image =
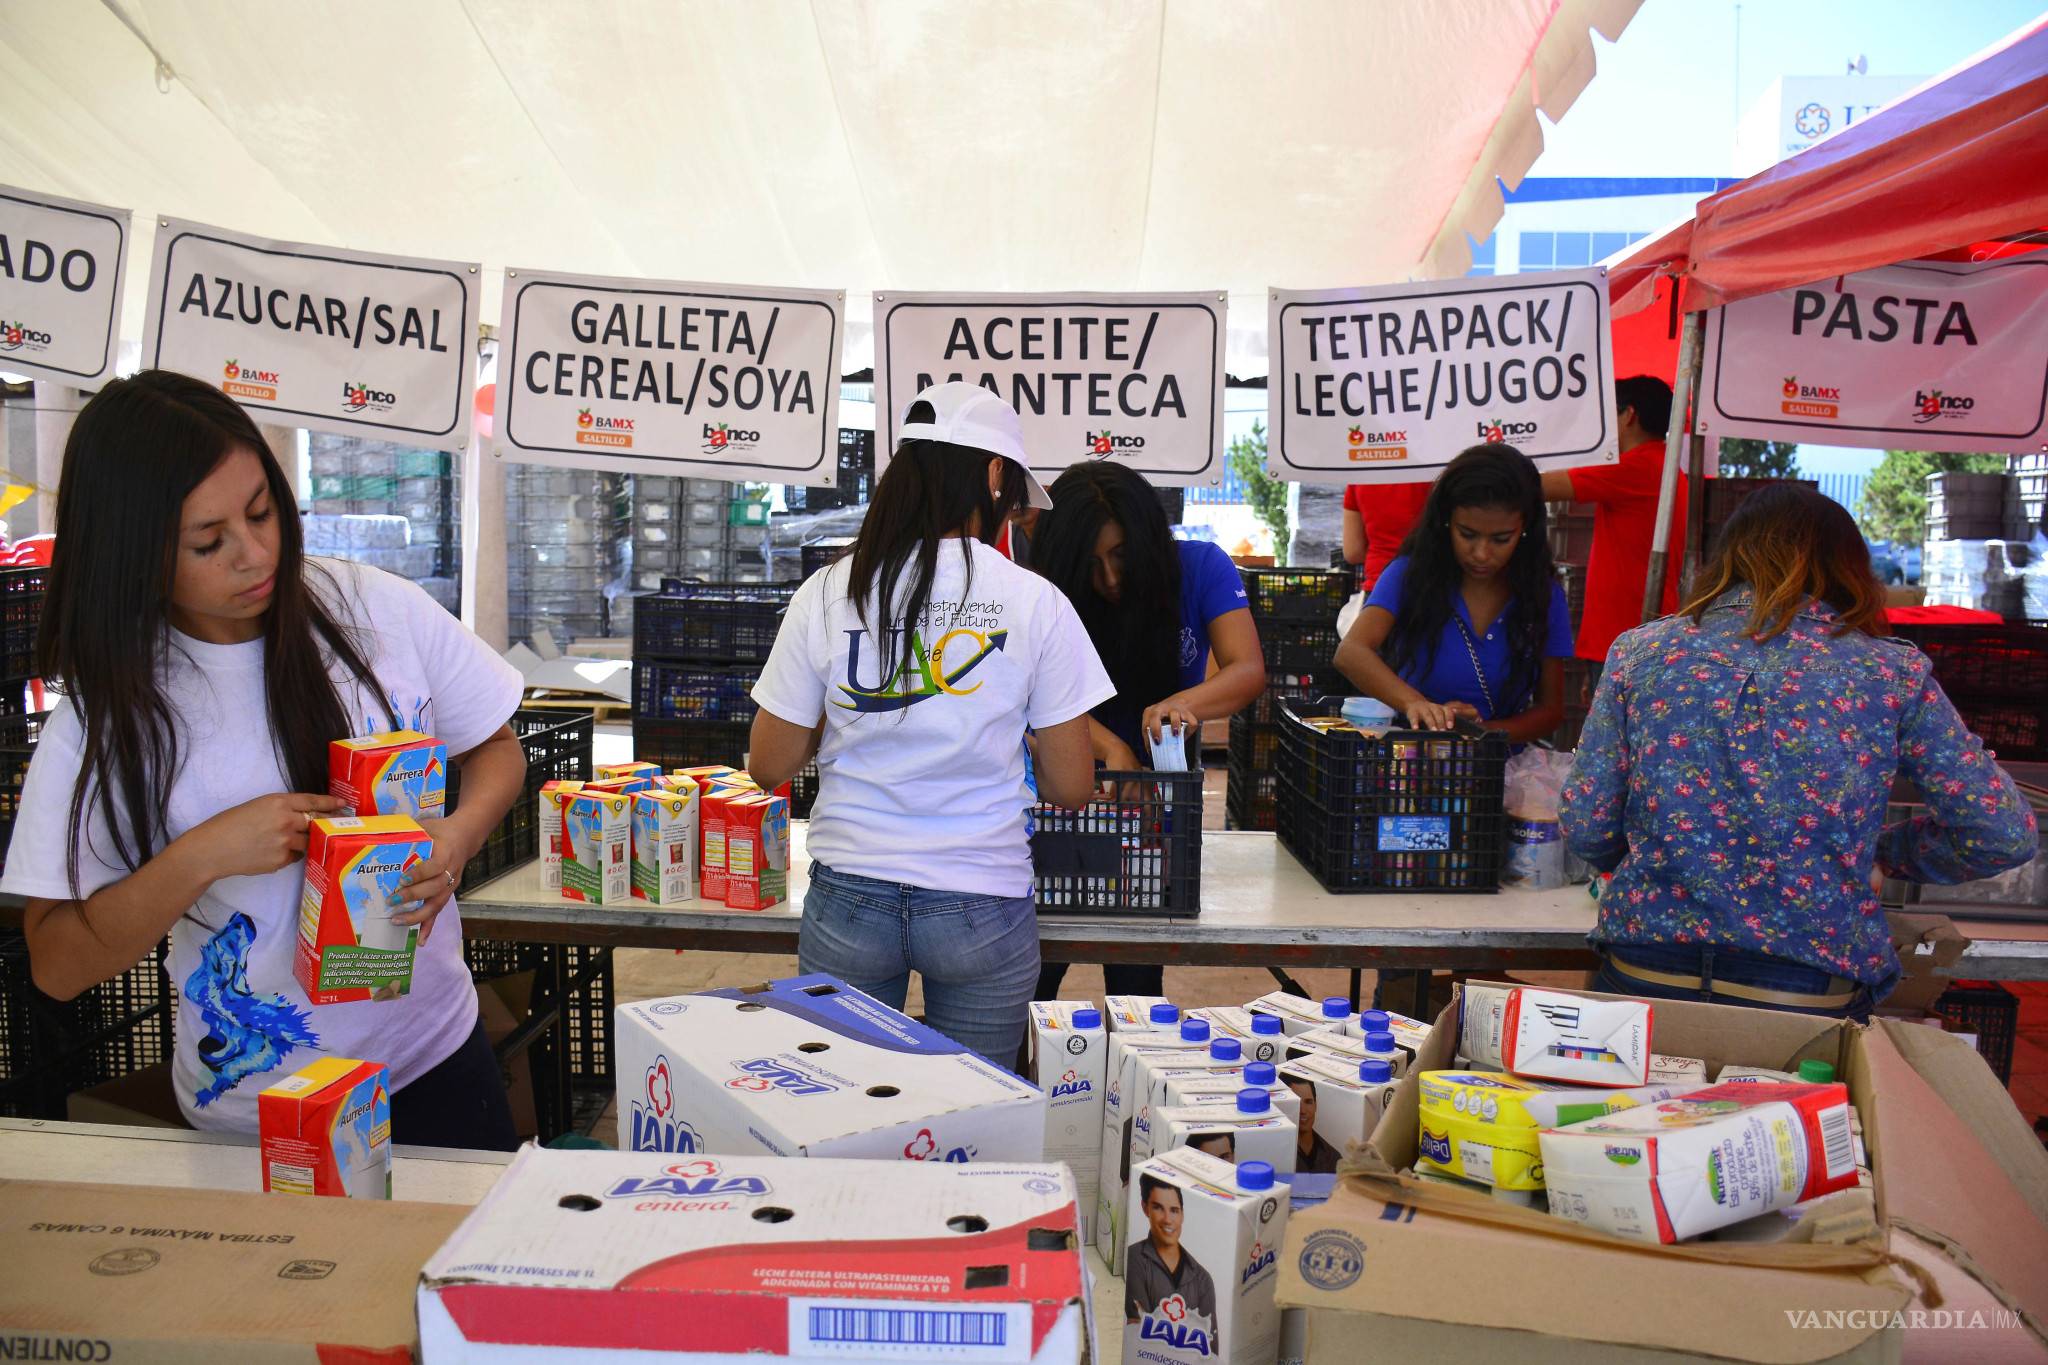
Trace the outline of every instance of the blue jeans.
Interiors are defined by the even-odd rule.
[[[1041,962],[1034,900],[926,889],[840,872],[814,862],[800,927],[799,970],[832,975],[899,1010],[905,1005],[911,970],[922,975],[926,1024],[1007,1071],[1015,1067]]]
[[[1764,989],[1810,995],[1834,994],[1840,988],[1831,973],[1787,960],[1713,945],[1639,944],[1609,944],[1602,946],[1603,960],[1592,986],[1595,991],[1647,999],[1689,1000],[1780,1012],[1799,1012],[1868,1022],[1873,1003],[1868,987],[1859,985],[1850,1004],[1834,1008],[1797,1006],[1751,1000],[1712,991],[1713,982],[1724,982]],[[1638,967],[1673,974],[1701,977],[1708,988],[1692,990],[1639,979],[1617,970],[1610,959],[1614,955]]]

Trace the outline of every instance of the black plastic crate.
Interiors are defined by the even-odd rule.
[[[1265,619],[1257,623],[1264,660],[1270,676],[1274,672],[1298,675],[1326,672],[1334,668],[1333,659],[1340,640],[1332,614],[1330,624],[1321,625],[1283,619]]]
[[[636,715],[633,721],[634,753],[636,760],[654,762],[665,770],[721,764],[741,767],[750,742],[751,723],[649,717]]]
[[[539,856],[537,799],[543,783],[556,780],[581,781],[591,777],[594,719],[591,712],[547,709],[521,709],[510,720],[525,753],[527,767],[523,792],[464,870],[463,890],[472,890]],[[448,777],[447,807],[451,812],[456,808],[460,787],[460,764],[451,762]]]
[[[819,775],[815,760],[805,765],[792,779],[789,803],[789,814],[792,819],[809,819],[819,790]]]
[[[39,567],[0,569],[0,678],[27,678],[35,673],[34,657],[50,568]]]
[[[2048,762],[2048,691],[2029,698],[1983,698],[1962,694],[1950,697],[1966,727],[2003,761]]]
[[[1959,981],[1949,987],[1932,1005],[1931,1011],[1945,1020],[1951,1032],[1971,1033],[1976,1036],[1976,1049],[2003,1084],[2010,1084],[2019,1014],[2019,999],[1998,983]]]
[[[0,867],[4,867],[4,859],[16,817],[22,789],[46,713],[31,715],[0,715]]]
[[[1277,835],[1326,889],[1335,892],[1432,891],[1478,893],[1497,891],[1504,846],[1503,785],[1509,744],[1497,731],[1391,731],[1369,735],[1350,728],[1324,729],[1309,722],[1337,717],[1342,700],[1329,697],[1311,706],[1283,705],[1278,762]]]
[[[1282,701],[1308,701],[1327,695],[1347,693],[1350,689],[1348,682],[1333,668],[1295,673],[1269,672],[1265,691],[1253,703],[1238,714],[1258,723],[1267,724],[1277,722]]]
[[[826,567],[851,549],[854,543],[853,537],[823,539],[805,543],[800,548],[800,560],[801,578],[807,579],[813,574]]]
[[[715,663],[762,663],[767,659],[795,585],[710,583],[664,578],[660,593],[639,595],[633,599],[634,657],[640,659],[700,660]]]
[[[1354,590],[1350,575],[1339,571],[1304,568],[1239,567],[1240,573],[1251,609],[1264,625],[1265,619],[1306,621],[1331,625]]]
[[[1042,911],[1187,918],[1199,914],[1203,773],[1149,771],[1103,771],[1097,776],[1115,795],[1099,797],[1078,812],[1043,803],[1034,808],[1032,843],[1038,909]]]
[[[2005,625],[1932,625],[1900,624],[1892,628],[1895,635],[1913,642],[1931,660],[1934,678],[1951,697],[2038,696],[2048,680],[2048,623]]]
[[[1274,758],[1279,742],[1279,730],[1276,722],[1260,722],[1241,712],[1230,717],[1228,754],[1230,771],[1252,773],[1267,772],[1274,770]]]
[[[474,978],[484,981],[528,971],[535,972],[535,1002],[540,1009],[549,1008],[554,974],[558,968],[567,990],[554,1038],[565,1054],[570,1083],[578,1088],[610,1088],[614,1072],[613,1018],[615,999],[612,950],[608,947],[465,939],[465,959]]]
[[[168,941],[160,944],[145,961],[65,1002],[42,993],[32,982],[26,940],[19,931],[0,931],[0,1116],[63,1120],[70,1093],[129,1075],[170,1058],[176,1000],[166,976]]]
[[[1233,768],[1228,774],[1225,811],[1226,829],[1270,831],[1275,829],[1277,816],[1277,776],[1272,772],[1260,773],[1242,772]]]
[[[760,674],[759,665],[724,666],[641,658],[633,664],[634,711],[636,715],[750,724],[758,709],[750,693]]]

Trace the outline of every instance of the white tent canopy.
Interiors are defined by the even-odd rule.
[[[485,321],[494,320],[504,267],[845,289],[1110,290],[1224,288],[1233,294],[1232,369],[1263,372],[1265,288],[1370,283],[1457,274],[1502,212],[1496,176],[1517,184],[1542,147],[1536,109],[1559,118],[1595,71],[1589,28],[1615,39],[1641,0],[588,0],[307,0],[265,7],[218,0],[70,0],[0,8],[0,181],[136,210],[124,336],[139,336],[154,218],[172,215],[276,238],[483,262]],[[854,329],[847,368],[866,364],[864,330]]]

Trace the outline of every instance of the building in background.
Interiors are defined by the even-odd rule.
[[[1843,130],[1926,81],[1927,77],[1848,74],[1839,76],[1784,76],[1772,82],[1738,122],[1734,163],[1740,176],[1751,176]]]

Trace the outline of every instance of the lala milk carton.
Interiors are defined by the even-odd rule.
[[[1125,1205],[1135,1115],[1144,1098],[1137,1069],[1141,1060],[1155,1054],[1170,1054],[1186,1060],[1207,1052],[1210,1040],[1206,1022],[1183,1019],[1171,1033],[1110,1033],[1101,1158],[1101,1183],[1094,1229],[1097,1245],[1113,1273],[1120,1273],[1118,1235]]]
[[[443,742],[416,731],[402,730],[329,742],[330,794],[349,803],[349,813],[361,816],[404,815],[415,819],[440,817],[445,813],[447,752]]]
[[[693,781],[683,788],[646,790],[632,797],[631,840],[631,893],[634,899],[658,905],[680,905],[695,898],[697,886],[696,858],[699,850],[698,795]]]
[[[399,885],[410,867],[433,856],[433,842],[410,816],[393,815],[368,817],[340,816],[310,821],[294,975],[312,1005],[391,999],[410,993],[418,926],[392,923],[391,916],[405,899]]]
[[[623,905],[631,899],[631,872],[632,796],[585,787],[582,791],[567,794],[563,801],[562,896],[567,899],[605,905]]]
[[[618,1146],[632,1151],[853,1157],[941,1162],[1043,1160],[1046,1097],[1032,1086],[925,1026],[827,975],[807,975],[745,988],[720,989],[617,1007]]]
[[[1177,1030],[1181,1015],[1179,1009],[1166,998],[1131,995],[1110,995],[1105,998],[1104,1014],[1109,1033],[1173,1031]]]
[[[754,788],[715,782],[700,795],[700,894],[703,899],[723,903],[727,893],[727,863],[726,838],[729,804],[756,793]]]
[[[1391,1034],[1396,1048],[1403,1056],[1396,1066],[1397,1074],[1405,1074],[1431,1035],[1432,1025],[1392,1011],[1369,1009],[1347,1020],[1342,1030],[1349,1035],[1363,1039],[1382,1032]]]
[[[1240,1071],[1186,1071],[1167,1080],[1164,1099],[1158,1108],[1216,1107],[1233,1108],[1243,1090],[1263,1090],[1269,1095],[1272,1106],[1300,1126],[1301,1098],[1279,1078],[1273,1062],[1250,1062]]]
[[[730,909],[759,910],[786,901],[789,858],[788,802],[782,797],[753,792],[726,804],[727,826],[725,837],[726,873],[725,905]]]
[[[1284,1021],[1272,1014],[1256,1013],[1241,1007],[1213,1007],[1188,1011],[1190,1016],[1203,1019],[1210,1024],[1213,1035],[1235,1037],[1242,1044],[1245,1060],[1277,1063],[1284,1060]]]
[[[1249,1161],[1235,1166],[1194,1149],[1163,1152],[1135,1169],[1125,1221],[1132,1235],[1125,1255],[1123,1365],[1271,1365],[1279,1348],[1280,1313],[1274,1301],[1278,1251],[1284,1239],[1289,1204],[1287,1192],[1266,1162]]]
[[[1101,1011],[1088,1002],[1032,1002],[1028,1035],[1029,1077],[1046,1095],[1045,1160],[1065,1163],[1072,1170],[1079,1200],[1082,1240],[1090,1240],[1099,1190],[1108,1038]]]
[[[562,808],[567,796],[584,788],[585,782],[570,780],[551,780],[543,783],[537,798],[537,827],[544,888],[557,891],[561,890],[562,840]]]
[[[1242,1046],[1235,1039],[1211,1037],[1206,1051],[1156,1054],[1139,1053],[1127,1102],[1137,1106],[1132,1110],[1128,1162],[1134,1166],[1152,1155],[1155,1140],[1151,1118],[1156,1110],[1165,1107],[1168,1086],[1174,1079],[1186,1079],[1196,1075],[1239,1077],[1243,1072]]]
[[[385,1199],[391,1198],[390,1106],[387,1069],[379,1063],[324,1056],[264,1090],[258,1095],[260,1148],[265,1192]]]
[[[1543,1130],[1540,1140],[1550,1212],[1614,1235],[1651,1242],[1673,1243],[1858,1184],[1847,1087],[1840,1084],[1796,1085],[1758,1082],[1701,1088],[1566,1127]]]
[[[529,1365],[597,1361],[738,1365],[763,1361],[1015,1362],[1019,1365],[1078,1365],[1088,1349],[1088,1300],[1070,1179],[1058,1165],[971,1165],[918,1170],[897,1163],[552,1150],[528,1146],[425,1266],[416,1293],[423,1359],[455,1365]]]
[[[1163,1108],[1155,1113],[1154,1129],[1156,1154],[1190,1146],[1237,1164],[1252,1160],[1270,1163],[1283,1180],[1291,1179],[1297,1167],[1299,1128],[1272,1104],[1269,1093],[1261,1089],[1242,1089],[1232,1109],[1204,1105]]]
[[[1299,1101],[1300,1111],[1294,1116],[1301,1131],[1300,1140],[1306,1144],[1297,1169],[1329,1174],[1352,1143],[1364,1141],[1375,1128],[1398,1081],[1386,1060],[1377,1058],[1355,1063],[1323,1053],[1290,1061],[1279,1068],[1279,1079]]]
[[[628,762],[596,765],[594,771],[597,782],[628,781],[639,779],[651,779],[660,774],[661,770],[658,764],[646,761]]]
[[[1290,1037],[1313,1030],[1342,1026],[1353,1015],[1348,1000],[1343,997],[1328,997],[1320,1002],[1277,990],[1250,1002],[1245,1007],[1248,1012],[1269,1014],[1281,1019],[1285,1034]]]

